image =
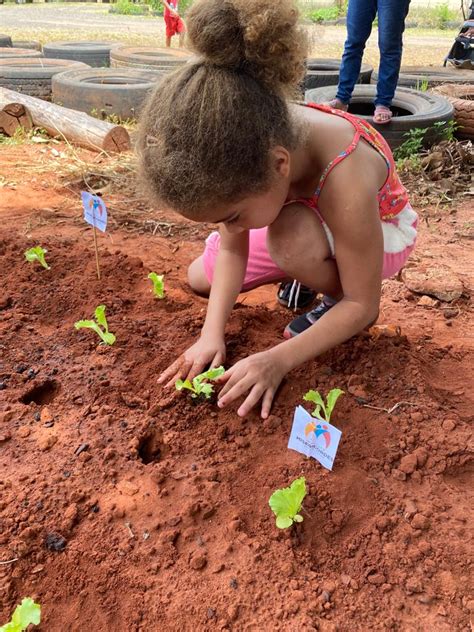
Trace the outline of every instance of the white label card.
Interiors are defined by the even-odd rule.
[[[341,431],[324,420],[310,415],[302,406],[298,406],[295,411],[291,433],[288,444],[288,448],[313,458],[326,468],[332,470],[333,465],[341,436]]]
[[[107,223],[107,211],[106,206],[103,200],[100,196],[90,194],[89,192],[82,191],[81,195],[84,211],[84,218],[86,222],[104,232],[106,231]]]

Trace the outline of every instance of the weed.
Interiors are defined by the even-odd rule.
[[[106,305],[99,305],[95,310],[94,315],[96,320],[83,320],[77,321],[74,325],[77,331],[82,328],[89,328],[96,332],[104,343],[108,345],[113,345],[116,340],[116,336],[109,332],[108,325],[105,315]]]
[[[19,606],[17,606],[10,621],[6,624],[0,627],[0,632],[22,632],[27,629],[30,624],[39,625],[41,618],[41,606],[33,601],[31,598],[24,598]]]
[[[294,522],[302,522],[304,517],[299,514],[302,507],[302,503],[307,493],[305,477],[302,477],[292,482],[291,486],[286,488],[276,490],[271,496],[269,500],[269,504],[276,517],[276,526],[280,529],[290,528]]]
[[[450,141],[455,140],[455,133],[458,127],[458,125],[455,120],[448,121],[450,122],[442,121],[436,122],[433,126],[439,135],[441,140]]]
[[[423,92],[427,92],[429,87],[429,84],[428,79],[424,79],[420,80],[417,80],[417,82],[415,88],[417,90]]]
[[[330,6],[328,7],[323,7],[312,11],[308,14],[308,18],[316,23],[320,23],[337,20],[340,16],[340,12],[338,6]]]
[[[423,144],[427,130],[427,128],[424,129],[420,128],[415,128],[403,135],[407,138],[399,147],[394,150],[393,154],[396,161],[407,159],[420,152],[423,146]]]
[[[33,262],[38,261],[42,267],[49,270],[50,268],[45,259],[45,255],[48,251],[40,246],[35,246],[25,251],[24,255],[28,262]]]

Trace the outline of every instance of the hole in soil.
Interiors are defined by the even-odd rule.
[[[166,447],[163,442],[162,435],[158,430],[149,429],[140,439],[138,449],[138,457],[144,464],[148,464],[158,462],[162,459],[166,451]]]
[[[26,392],[20,399],[21,403],[27,404],[34,403],[40,405],[47,404],[53,401],[57,394],[60,388],[58,383],[52,380],[47,380],[35,386]]]
[[[359,115],[372,116],[374,113],[374,103],[356,102],[349,105],[349,112],[352,114]],[[392,105],[391,109],[395,117],[406,116],[413,114],[405,109]]]

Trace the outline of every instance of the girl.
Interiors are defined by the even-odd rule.
[[[203,254],[189,266],[188,279],[195,293],[211,295],[200,339],[163,372],[158,381],[171,386],[177,378],[192,378],[208,365],[217,366],[225,361],[224,327],[239,293],[260,285],[291,278],[325,295],[319,307],[296,319],[286,328],[287,341],[237,362],[222,376],[218,404],[223,407],[244,396],[237,413],[244,417],[261,399],[261,417],[268,417],[276,390],[287,372],[354,336],[378,317],[382,279],[397,274],[415,245],[417,217],[396,174],[392,154],[384,139],[366,123],[349,114],[323,106],[289,102],[304,74],[305,41],[297,22],[297,11],[290,0],[198,0],[189,12],[188,34],[198,59],[162,81],[147,105],[139,142],[143,172],[157,200],[193,221],[218,223],[219,231],[208,236]]]
[[[164,19],[166,27],[166,47],[171,47],[171,40],[174,35],[179,34],[179,46],[183,47],[184,43],[184,39],[186,31],[184,23],[179,14],[178,0],[163,0],[164,10]]]

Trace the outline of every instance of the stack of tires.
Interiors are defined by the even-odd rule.
[[[111,62],[111,66],[115,68],[133,68],[143,70],[158,70],[162,72],[169,72],[185,64],[192,59],[192,55],[188,52],[178,49],[142,47],[118,46],[112,50],[110,56]]]
[[[338,85],[341,61],[337,59],[310,58],[306,61],[305,90],[315,89],[320,87]],[[365,84],[370,83],[373,67],[367,64],[362,64],[360,73],[358,83]]]
[[[364,119],[379,130],[393,150],[401,145],[406,139],[406,134],[411,130],[417,128],[426,129],[424,140],[427,145],[433,144],[439,139],[440,133],[439,126],[435,126],[436,123],[447,123],[453,119],[454,111],[452,104],[441,96],[404,87],[397,88],[392,104],[392,109],[394,116],[390,123],[381,125],[373,124],[374,102],[376,94],[376,85],[356,85],[354,91],[349,108],[350,112]],[[306,102],[326,103],[335,97],[336,90],[333,86],[319,88],[307,91],[305,96]]]
[[[110,51],[117,44],[110,42],[76,42],[63,41],[46,44],[42,47],[45,58],[63,59],[79,61],[93,67],[106,67],[110,66]]]

